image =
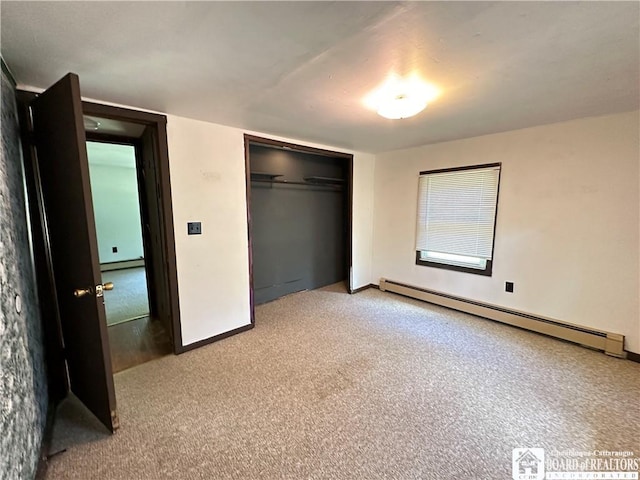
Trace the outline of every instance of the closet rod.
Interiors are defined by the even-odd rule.
[[[251,182],[267,183],[274,184],[278,184],[299,185],[317,187],[327,187],[335,189],[341,189],[342,187],[341,185],[331,184],[326,184],[313,182],[295,181],[280,180],[272,179],[252,178]]]

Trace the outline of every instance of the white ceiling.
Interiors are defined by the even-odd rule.
[[[98,133],[109,134],[132,138],[137,138],[141,137],[145,129],[145,125],[127,122],[121,120],[117,120],[85,115],[84,116],[84,126],[86,131],[90,133]]]
[[[640,2],[112,2],[1,2],[2,54],[20,85],[45,88],[70,71],[79,74],[85,97],[356,150],[378,152],[583,117],[639,109],[640,99]],[[443,94],[418,116],[402,120],[385,120],[363,106],[362,99],[392,72],[403,74],[415,72],[441,89]]]

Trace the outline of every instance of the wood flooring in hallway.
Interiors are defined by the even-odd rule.
[[[108,327],[113,371],[115,373],[169,354],[172,352],[169,336],[160,321],[153,320],[149,317],[144,317]]]

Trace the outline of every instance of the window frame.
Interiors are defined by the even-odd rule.
[[[493,234],[491,252],[491,259],[487,259],[485,268],[481,269],[425,260],[421,258],[421,250],[416,250],[416,265],[436,268],[491,277],[493,268],[493,260],[495,248],[495,242],[499,202],[501,177],[502,175],[502,162],[482,164],[448,168],[423,171],[419,172],[419,176],[443,173],[447,173],[488,168],[498,168],[498,183],[496,193],[496,202],[493,229]],[[416,211],[416,220],[419,213]],[[418,202],[420,201],[420,197],[418,197]]]

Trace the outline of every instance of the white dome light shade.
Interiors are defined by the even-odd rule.
[[[437,97],[439,93],[435,87],[424,82],[416,75],[405,78],[401,78],[395,75],[391,75],[382,85],[366,97],[365,104],[370,108],[376,110],[379,115],[389,119],[396,119],[407,118],[415,115],[425,109],[429,102]]]
[[[418,98],[413,98],[405,94],[401,94],[392,99],[386,101],[380,105],[377,111],[378,114],[388,119],[399,119],[411,117],[417,114],[426,108],[427,104],[425,100]]]

